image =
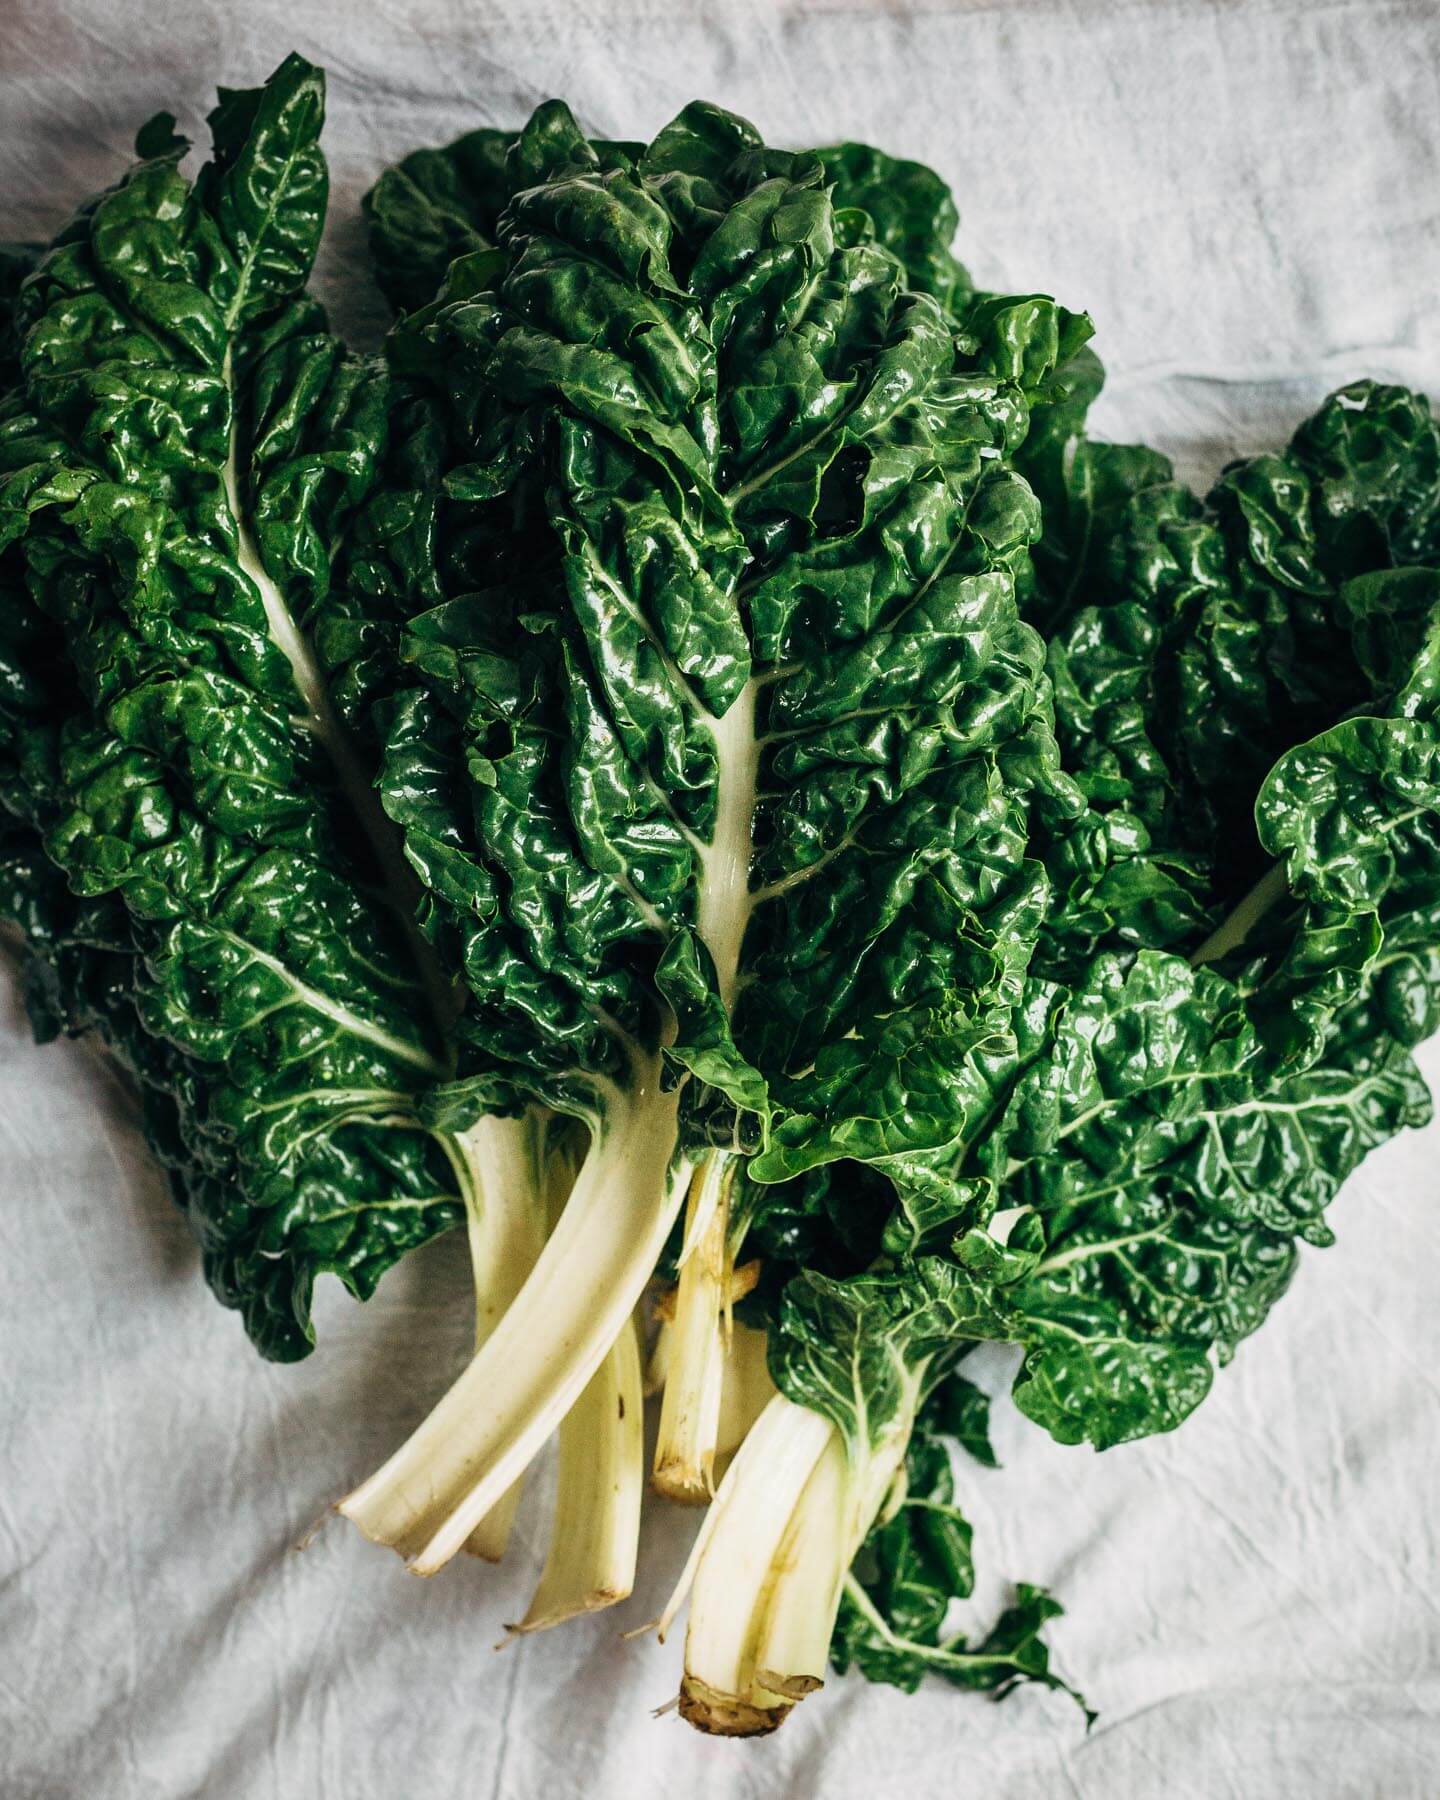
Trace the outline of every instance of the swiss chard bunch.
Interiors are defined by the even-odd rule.
[[[425,1574],[460,1550],[501,1555],[529,1462],[558,1431],[560,1480],[551,1551],[522,1631],[623,1599],[633,1583],[640,1513],[642,1390],[663,1389],[652,1485],[710,1508],[664,1625],[690,1600],[682,1712],[709,1731],[770,1731],[835,1663],[910,1688],[929,1670],[985,1692],[1056,1679],[1040,1634],[1056,1603],[1033,1587],[976,1643],[946,1631],[972,1570],[947,1442],[989,1458],[983,1399],[956,1365],[981,1340],[1017,1345],[1016,1405],[1063,1442],[1106,1446],[1178,1425],[1288,1284],[1345,1174],[1430,1104],[1409,1052],[1437,1023],[1440,436],[1418,396],[1366,385],[1335,395],[1282,454],[1235,466],[1201,504],[1152,451],[1092,442],[1084,420],[1102,379],[1085,320],[1043,297],[980,294],[951,252],[955,206],[933,173],[862,146],[779,152],[721,109],[693,104],[648,144],[588,141],[564,106],[406,158],[366,199],[377,278],[399,314],[382,359],[347,351],[304,290],[326,206],[319,72],[291,57],[261,90],[221,93],[212,158],[192,183],[168,117],[141,131],[137,165],[44,247],[0,254],[0,906],[25,936],[25,991],[38,1036],[95,1029],[133,1074],[149,1138],[202,1242],[208,1279],[271,1356],[305,1354],[314,1276],[333,1271],[361,1298],[405,1250],[463,1219],[477,1283],[476,1355],[437,1409],[341,1510]],[[646,1358],[635,1318],[647,1291],[661,1320]]]
[[[737,1258],[754,1189],[837,1164],[874,1166],[892,1186],[926,1178],[955,1137],[954,1072],[967,1054],[1006,1043],[1047,901],[1043,869],[1027,849],[1034,817],[1060,828],[1082,804],[1058,763],[1041,639],[1018,618],[1016,594],[1039,513],[1010,463],[1038,391],[1089,330],[1045,298],[977,299],[959,321],[919,290],[861,210],[837,205],[824,158],[768,150],[742,120],[696,105],[645,147],[591,144],[551,105],[497,159],[490,138],[465,140],[448,163],[414,161],[370,202],[383,257],[398,216],[412,232],[425,183],[471,231],[435,298],[396,327],[390,364],[444,447],[417,482],[390,485],[375,505],[428,524],[398,539],[388,582],[372,558],[366,576],[397,628],[395,685],[383,701],[382,795],[425,890],[430,941],[466,987],[458,1078],[433,1096],[437,1117],[466,1123],[480,1110],[572,1115],[590,1134],[573,1192],[524,1293],[439,1411],[345,1509],[372,1535],[402,1547],[435,1523],[417,1566],[436,1566],[512,1482],[582,1389],[633,1308],[685,1206],[655,1479],[679,1498],[708,1499],[720,1450],[724,1349]],[[468,209],[436,170],[485,171]],[[822,1667],[833,1614],[822,1601],[810,1625]],[[556,1344],[543,1396],[532,1366]]]

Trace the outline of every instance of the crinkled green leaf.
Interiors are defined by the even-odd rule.
[[[2,792],[38,872],[41,847],[70,890],[44,886],[44,906],[13,903],[45,978],[31,984],[44,1029],[99,1029],[140,1081],[149,1128],[196,1230],[211,1283],[268,1354],[291,1358],[309,1348],[308,1302],[315,1274],[329,1269],[363,1298],[398,1255],[452,1223],[460,1211],[448,1160],[418,1114],[420,1092],[449,1067],[398,919],[371,891],[377,873],[342,788],[353,772],[326,710],[320,662],[291,670],[331,590],[335,547],[374,478],[388,415],[377,368],[346,356],[302,291],[324,217],[325,175],[317,141],[323,98],[319,72],[291,57],[262,90],[224,93],[212,120],[216,154],[192,187],[177,167],[185,146],[158,124],[141,135],[142,162],[59,235],[16,298],[22,388],[8,404],[0,454],[0,541],[6,541]],[[83,934],[107,919],[104,956]]]
[[[808,1271],[796,1277],[785,1291],[779,1332],[772,1334],[769,1355],[771,1372],[781,1390],[831,1420],[860,1455],[915,1399],[933,1357],[972,1341],[1011,1335],[1004,1302],[963,1268],[936,1256],[899,1262],[894,1271],[836,1281]]]
[[[442,581],[405,623],[399,650],[415,684],[390,700],[382,792],[429,893],[427,920],[437,942],[453,942],[471,997],[461,1023],[475,1079],[571,1108],[591,1083],[627,1078],[626,1045],[660,1045],[690,1072],[685,1113],[701,1142],[725,1129],[714,1102],[759,1115],[763,1090],[783,1113],[754,1173],[781,1181],[832,1156],[920,1157],[955,1137],[944,1073],[947,1048],[1002,1036],[1044,903],[1040,871],[1024,857],[1030,804],[1076,810],[1051,737],[1042,645],[1015,617],[1015,577],[1038,525],[1032,496],[997,460],[1023,438],[1029,394],[1074,334],[1051,301],[983,302],[959,330],[871,234],[842,233],[818,158],[761,151],[753,129],[712,107],[692,106],[640,154],[588,144],[562,108],[546,106],[509,147],[487,285],[415,314],[398,333],[391,360],[425,391],[446,446],[425,494],[388,490],[402,516],[434,521],[424,542],[401,532],[364,571],[380,605],[424,591],[423,561]],[[710,888],[720,808],[753,709],[759,797],[740,843],[754,897],[743,943],[721,933]]]

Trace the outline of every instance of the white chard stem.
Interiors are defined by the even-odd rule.
[[[659,1321],[643,1372],[643,1396],[647,1400],[662,1392],[668,1377],[673,1327],[669,1319],[662,1317]]]
[[[441,1140],[449,1155],[464,1202],[476,1302],[475,1347],[477,1353],[488,1340],[543,1249],[548,1225],[543,1168],[544,1117],[537,1112],[518,1118],[485,1118],[464,1133]],[[444,1497],[434,1496],[431,1505],[402,1505],[375,1516],[376,1536],[408,1559],[420,1553],[446,1518]],[[522,1485],[518,1480],[477,1523],[465,1550],[487,1561],[500,1562],[506,1549]]]
[[[643,1416],[639,1346],[633,1320],[627,1320],[616,1342],[559,1427],[558,1494],[548,1557],[526,1617],[512,1631],[528,1634],[626,1599],[634,1587],[643,1485]]]
[[[755,1691],[756,1641],[791,1515],[835,1429],[820,1415],[777,1395],[748,1434],[719,1488],[685,1570],[659,1625],[662,1637],[688,1595],[690,1606],[680,1707],[683,1716],[703,1730],[725,1735],[758,1735],[776,1728],[792,1703],[785,1697]]]
[[[463,1546],[466,1553],[486,1562],[497,1563],[502,1561],[507,1550],[525,1480],[523,1474],[478,1523]]]
[[[374,1476],[339,1505],[370,1538],[401,1550],[416,1573],[432,1574],[448,1561],[526,1467],[581,1393],[617,1339],[662,1249],[680,1199],[667,1180],[676,1140],[679,1095],[661,1090],[658,1054],[637,1063],[629,1087],[614,1093],[558,1224],[515,1300],[458,1381],[409,1439]]]
[[[524,1228],[503,1198],[492,1205],[482,1173],[466,1187],[473,1251],[498,1317],[481,1321],[475,1357],[444,1398],[382,1468],[338,1507],[372,1539],[400,1550],[415,1573],[432,1574],[464,1546],[492,1557],[504,1550],[523,1472],[548,1436],[577,1407],[562,1434],[562,1495],[550,1561],[523,1629],[535,1629],[618,1596],[633,1581],[633,1548],[626,1548],[638,1505],[627,1480],[640,1407],[639,1357],[629,1320],[686,1191],[675,1178],[679,1092],[662,1088],[660,1056],[634,1057],[629,1086],[613,1090],[563,1212],[541,1248],[529,1233],[545,1209],[527,1202]],[[692,1188],[691,1246],[681,1327],[671,1333],[670,1356],[682,1379],[667,1395],[657,1480],[702,1501],[711,1491],[720,1421],[722,1376],[730,1328],[728,1158],[709,1156]],[[755,731],[757,685],[752,680],[722,718],[702,717],[715,737],[718,761],[715,832],[700,857],[696,926],[715,963],[721,1000],[730,1009],[751,902],[749,874],[759,752]],[[472,1134],[481,1148],[462,1162],[506,1155],[486,1122]],[[622,1405],[632,1416],[628,1431],[616,1432]],[[496,1192],[511,1189],[497,1172]]]
[[[485,1117],[456,1140],[456,1160],[466,1204],[467,1228],[477,1300],[475,1346],[477,1353],[491,1335],[537,1261],[550,1226],[549,1175],[545,1165],[546,1116],[533,1111],[519,1119]],[[468,1553],[490,1562],[503,1560],[524,1483],[523,1474],[477,1525],[464,1546]]]
[[[754,1684],[759,1691],[795,1701],[822,1687],[844,1577],[858,1545],[844,1524],[849,1503],[847,1454],[839,1433],[832,1431],[790,1518],[781,1545],[754,1646]]]
[[[901,1470],[920,1391],[922,1371],[916,1370],[907,1402],[858,1458],[832,1423],[777,1394],[744,1440],[723,1482],[661,1625],[662,1634],[689,1592],[690,1605],[679,1711],[696,1728],[718,1735],[754,1736],[775,1730],[798,1701],[822,1685],[846,1573]]]
[[[665,1384],[652,1476],[654,1489],[671,1499],[688,1504],[705,1504],[713,1495],[716,1448],[721,1414],[730,1269],[730,1191],[736,1169],[733,1157],[714,1151],[699,1164],[691,1183],[675,1310],[669,1331]]]
[[[1275,906],[1290,898],[1286,864],[1282,862],[1274,864],[1247,893],[1220,925],[1193,954],[1190,960],[1192,968],[1218,961],[1243,945],[1252,931]]]
[[[716,1439],[716,1471],[722,1476],[728,1463],[777,1392],[769,1373],[766,1333],[737,1322],[733,1325],[725,1353],[725,1366],[722,1384],[720,1415]]]

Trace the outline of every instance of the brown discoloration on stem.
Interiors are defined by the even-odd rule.
[[[793,1709],[789,1701],[772,1708],[759,1707],[737,1696],[718,1694],[688,1675],[683,1681],[678,1704],[681,1717],[697,1729],[708,1734],[732,1737],[754,1737],[774,1733]]]

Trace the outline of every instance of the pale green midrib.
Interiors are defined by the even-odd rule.
[[[720,998],[727,1014],[731,1014],[740,983],[739,958],[748,921],[765,890],[755,891],[750,884],[759,758],[763,747],[754,730],[755,695],[767,676],[751,672],[743,691],[720,716],[709,710],[635,598],[604,568],[587,533],[583,553],[592,578],[611,596],[655,654],[681,706],[711,735],[717,749],[716,820],[707,843],[682,822],[669,796],[646,774],[646,784],[698,859],[696,930],[715,962]],[[811,446],[838,428],[863,402],[869,389],[860,389],[809,439],[749,481],[721,496],[727,513]],[[641,894],[627,872],[611,870],[611,877],[649,928],[668,941],[678,928]],[[905,613],[920,601],[949,563],[960,534],[906,604]],[[668,336],[679,345],[667,319],[662,321]]]
[[[749,883],[760,747],[753,727],[758,686],[753,674],[722,715],[711,712],[633,597],[603,566],[587,536],[583,554],[592,577],[609,593],[656,655],[682,707],[711,736],[716,752],[716,818],[710,840],[702,840],[679,820],[669,797],[656,788],[656,795],[697,857],[696,929],[716,965],[720,997],[728,1015],[734,1006],[740,947],[754,902]],[[611,875],[651,929],[667,940],[678,930],[643,896],[625,873]]]
[[[703,722],[711,716],[637,602],[600,562],[587,535],[583,554],[592,576],[610,594],[656,655],[681,704]],[[608,872],[649,929],[667,943],[681,927],[643,895],[627,871],[614,869]],[[667,815],[695,854],[702,857],[706,845],[682,820],[672,798],[641,765],[636,765],[647,789],[657,804]]]
[[[359,1209],[353,1205],[345,1205],[331,1211],[306,1215],[306,1226],[321,1225],[339,1221],[354,1221],[362,1210],[364,1214],[409,1213],[425,1212],[441,1205],[453,1205],[457,1202],[454,1194],[438,1190],[432,1194],[383,1199],[367,1198]]]
[[[281,1154],[281,1161],[289,1161],[306,1146],[327,1138],[340,1126],[364,1122],[370,1129],[410,1131],[423,1128],[409,1104],[411,1095],[399,1095],[401,1110],[371,1110],[358,1106],[341,1112],[338,1118],[330,1112],[305,1130],[288,1139]],[[269,1134],[261,1134],[267,1142]]]
[[[859,827],[854,827],[835,844],[823,852],[812,862],[799,869],[790,871],[773,881],[752,890],[752,906],[757,907],[779,898],[805,884],[818,875],[845,851],[856,847],[856,831]]]
[[[1052,1317],[1037,1314],[1032,1321],[1046,1334],[1059,1335],[1085,1347],[1113,1346],[1128,1349],[1159,1347],[1167,1347],[1162,1341],[1144,1336],[1133,1338],[1112,1331],[1085,1333]],[[1197,1345],[1180,1345],[1185,1349],[1206,1347]]]
[[[444,1064],[413,1043],[401,1038],[305,982],[289,967],[267,951],[228,929],[212,927],[217,936],[281,979],[295,996],[296,1000],[353,1035],[420,1069],[433,1078],[442,1079],[448,1072]]]
[[[1391,967],[1400,962],[1435,954],[1440,951],[1440,945],[1419,944],[1400,942],[1386,953],[1380,954],[1370,966],[1369,973],[1371,977],[1383,970]]]
[[[1159,1291],[1120,1254],[1135,1244],[1168,1238],[1176,1217],[1173,1212],[1157,1226],[1117,1237],[1083,1243],[1037,1264],[1026,1280],[1054,1273],[1079,1263],[1112,1253],[1120,1257],[1143,1284],[1159,1295]],[[1262,1110],[1293,1114],[1343,1104],[1340,1096],[1326,1093],[1291,1102],[1254,1100],[1221,1113],[1209,1109],[1194,1116],[1217,1136],[1219,1120]],[[1344,1110],[1358,1113],[1360,1099],[1385,1085],[1385,1077],[1377,1073],[1346,1084],[1343,1093],[1354,1097]],[[1227,1260],[1225,1251],[1201,1246],[1187,1246],[1186,1254],[1213,1260]],[[1316,1164],[1308,1136],[1304,1141],[1310,1165]],[[1155,1179],[1163,1176],[1166,1172],[1163,1166],[1152,1172]],[[1100,1187],[1083,1199],[1108,1191]],[[1233,1159],[1226,1157],[1227,1167],[1234,1169]],[[1237,1173],[1237,1186],[1247,1186]],[[1136,1185],[1135,1179],[1119,1186]]]
[[[860,407],[866,395],[866,390],[856,394],[828,421],[789,452],[778,458],[745,481],[724,492],[723,498],[732,510],[740,506],[745,500],[765,486],[786,468],[821,443]]]
[[[433,1000],[433,958],[426,949],[422,956],[419,935],[413,923],[415,885],[398,846],[396,831],[386,815],[344,728],[334,713],[320,668],[279,587],[265,567],[241,500],[238,464],[240,426],[231,352],[227,352],[223,373],[232,406],[229,445],[223,477],[226,498],[236,535],[236,561],[260,598],[271,640],[286,658],[305,710],[305,722],[330,759],[345,797],[380,863],[384,894],[406,926],[415,960]]]
[[[249,283],[260,247],[276,217],[282,196],[286,193],[291,172],[306,151],[319,146],[307,136],[302,138],[285,162],[283,173],[275,182],[270,203],[265,210],[260,226],[252,233],[249,248],[241,263],[235,293],[224,315],[224,327],[227,344],[233,337],[240,313],[248,294]],[[227,384],[230,351],[227,347]],[[314,106],[313,100],[308,111],[313,114]]]
[[[1254,1112],[1299,1113],[1339,1104],[1336,1095],[1328,1092],[1293,1100],[1270,1100],[1252,1097],[1231,1107],[1204,1109],[1191,1116],[1195,1122],[1210,1122],[1238,1117]],[[1148,1094],[1165,1087],[1182,1087],[1208,1081],[1224,1080],[1232,1071],[1204,1069],[1165,1076],[1140,1092]],[[1103,1113],[1142,1096],[1134,1094],[1103,1101],[1079,1115],[1057,1135],[1056,1141],[1062,1141]],[[1345,1092],[1362,1092],[1379,1083],[1379,1076],[1367,1076],[1352,1084],[1347,1084]],[[1328,1071],[1317,1071],[1322,1076]]]
[[[765,486],[786,468],[809,452],[840,427],[864,404],[874,390],[872,382],[862,387],[828,420],[790,451],[777,458],[741,483],[724,491],[722,497],[732,511]]]
[[[1111,1238],[1082,1243],[1038,1263],[1025,1279],[1033,1279],[1057,1272],[1078,1263],[1126,1249],[1133,1245],[1168,1237],[1176,1216],[1172,1213],[1161,1223],[1153,1227]]]
[[[1242,946],[1263,918],[1285,899],[1292,898],[1299,903],[1304,897],[1293,893],[1288,884],[1287,860],[1281,857],[1237,904],[1217,928],[1190,957],[1190,967],[1198,967],[1217,960]],[[1429,815],[1435,809],[1416,805],[1385,820],[1378,828],[1382,836],[1388,837],[1416,819]]]
[[[1138,1268],[1122,1247],[1106,1246],[1105,1253],[1111,1255],[1129,1274],[1136,1285],[1151,1297],[1155,1304],[1155,1314],[1163,1318],[1168,1314],[1172,1323],[1176,1310],[1197,1302],[1197,1296],[1168,1293]],[[1186,1248],[1188,1254],[1202,1261],[1218,1262],[1228,1273],[1229,1257],[1227,1252],[1208,1247]],[[1051,1322],[1042,1313],[1036,1318],[1043,1328],[1048,1328]]]
[[[1034,1269],[1027,1281],[1100,1256],[1110,1255],[1127,1270],[1135,1282],[1155,1299],[1161,1312],[1197,1303],[1210,1308],[1214,1305],[1193,1294],[1169,1293],[1139,1269],[1126,1252],[1135,1244],[1158,1239],[1171,1242],[1171,1228],[1178,1222],[1179,1214],[1171,1212],[1162,1226],[1124,1238],[1101,1240],[1079,1246]],[[1060,1331],[1080,1342],[1133,1343],[1140,1340],[1104,1333],[1087,1335],[1041,1312],[1030,1315],[1042,1329]],[[1228,1248],[1199,1244],[1180,1244],[1179,1248],[1186,1257],[1203,1262],[1218,1263],[1227,1271],[1232,1258]]]
[[[982,1652],[957,1652],[950,1647],[963,1639],[958,1635],[931,1647],[895,1632],[853,1573],[847,1572],[844,1581],[844,1591],[848,1600],[890,1647],[904,1654],[910,1654],[937,1666],[961,1668],[1004,1667],[1013,1668],[1017,1666],[1014,1655]]]
[[[1207,1109],[1195,1117],[1211,1122],[1255,1112],[1272,1112],[1296,1114],[1319,1109],[1343,1106],[1346,1111],[1354,1111],[1355,1107],[1344,1103],[1343,1095],[1363,1096],[1385,1084],[1385,1076],[1378,1074],[1367,1075],[1347,1082],[1344,1070],[1317,1070],[1306,1072],[1320,1078],[1328,1077],[1343,1085],[1340,1093],[1323,1092],[1290,1102],[1255,1098],[1233,1108]]]
[[[239,271],[235,293],[222,316],[227,343],[221,371],[230,413],[226,460],[221,478],[236,534],[237,560],[243,573],[257,587],[273,640],[286,656],[317,736],[326,744],[353,805],[356,792],[370,799],[356,808],[384,866],[399,861],[388,819],[379,842],[368,828],[367,811],[384,818],[333,711],[314,660],[277,587],[265,571],[238,496],[238,413],[233,369],[234,337],[260,247],[275,217],[291,172],[307,145],[290,155]],[[348,1031],[439,1079],[450,1071],[432,1056],[311,987],[278,959],[237,935],[223,930],[217,933],[281,977],[298,999]],[[396,906],[409,931],[414,931],[410,909]],[[421,972],[427,983],[430,964],[421,960]]]
[[[344,728],[331,705],[326,684],[311,649],[279,587],[267,572],[240,496],[239,465],[240,419],[234,365],[235,336],[259,250],[276,216],[289,179],[307,144],[291,153],[242,263],[234,295],[223,317],[227,343],[221,372],[230,414],[223,485],[236,536],[237,563],[259,594],[271,640],[286,658],[305,710],[305,723],[330,758],[346,800],[376,858],[386,901],[400,922],[442,1041],[448,1040],[446,1025],[453,1010],[448,983],[414,919],[419,888],[404,858],[396,827],[389,820]]]
[[[805,284],[799,304],[793,307],[784,315],[785,331],[790,337],[796,335],[808,316],[815,296],[828,272],[828,264],[817,261],[814,271]]]
[[[953,693],[948,696],[922,695],[913,700],[859,707],[811,723],[768,733],[762,741],[764,747],[815,737],[840,727],[872,718],[903,718],[926,710],[946,708],[957,695]],[[957,681],[956,693],[964,684]]]
[[[682,705],[701,718],[710,716],[691,683],[634,597],[601,563],[587,534],[583,554],[592,575],[611,595],[657,656]]]
[[[1285,862],[1275,863],[1238,903],[1188,960],[1192,968],[1219,960],[1233,950],[1240,948],[1265,915],[1290,895]]]
[[[699,861],[696,900],[696,930],[715,962],[720,999],[728,1016],[732,1012],[741,981],[739,959],[747,924],[761,896],[750,885],[759,758],[763,747],[754,730],[756,695],[767,676],[751,670],[745,687],[721,716],[710,712],[636,601],[601,563],[587,534],[584,555],[592,576],[613,598],[655,653],[681,705],[713,737],[717,759],[716,820],[709,842],[704,842],[680,820],[670,797],[646,780]],[[731,516],[740,502],[843,423],[862,404],[870,389],[862,387],[812,436],[750,480],[719,497]],[[611,875],[649,928],[668,941],[677,929],[642,895],[626,873]],[[915,606],[950,562],[954,543],[940,563],[907,601],[904,612]],[[681,348],[667,319],[660,319],[668,335]],[[816,288],[813,279],[806,292],[806,305]],[[641,378],[656,407],[659,400]],[[686,355],[686,368],[696,368]]]
[[[1347,1081],[1344,1070],[1320,1070],[1308,1070],[1302,1077],[1329,1078],[1339,1084],[1339,1091],[1328,1090],[1291,1100],[1276,1100],[1253,1097],[1228,1108],[1205,1108],[1176,1123],[1192,1124],[1218,1133],[1220,1122],[1262,1112],[1296,1115],[1323,1109],[1355,1111],[1355,1105],[1346,1105],[1345,1096],[1362,1097],[1384,1086],[1387,1076],[1382,1072]],[[1162,1088],[1190,1086],[1200,1082],[1226,1079],[1226,1071],[1203,1070],[1167,1076],[1137,1093],[1104,1100],[1086,1109],[1061,1130],[1045,1152],[1021,1159],[1010,1159],[1001,1177],[1002,1184],[1053,1151],[1054,1147],[1105,1113]],[[1155,1179],[1166,1173],[1163,1165],[1152,1171]]]

